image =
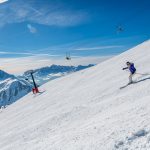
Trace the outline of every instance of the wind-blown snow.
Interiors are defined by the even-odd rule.
[[[81,150],[150,150],[150,75],[143,76],[138,74],[133,78],[138,82],[128,86],[121,90],[119,88],[128,82],[128,72],[122,71],[122,67],[124,67],[125,62],[129,60],[134,62],[138,73],[150,73],[150,41],[147,41],[142,44],[120,55],[91,68],[54,80],[42,86],[40,90],[44,92],[35,96],[31,93],[24,97],[19,101],[4,110],[0,114],[0,149],[5,150]]]

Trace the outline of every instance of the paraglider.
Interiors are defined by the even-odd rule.
[[[70,53],[67,53],[66,51],[66,60],[71,60],[71,58]]]
[[[124,31],[124,28],[120,25],[118,26],[117,27],[117,31],[116,31],[118,34]]]

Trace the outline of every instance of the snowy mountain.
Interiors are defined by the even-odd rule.
[[[30,92],[32,87],[30,83],[27,82],[29,81],[25,81],[25,77],[28,77],[30,80],[31,82],[30,75],[28,72],[28,71],[23,74],[25,75],[16,77],[13,75],[11,75],[1,70],[0,71],[0,107],[9,105],[16,101]],[[82,66],[75,67],[73,66],[63,66],[53,65],[49,67],[45,67],[38,69],[34,70],[35,72],[34,76],[35,74],[36,81],[39,86],[49,81],[65,75],[71,72],[79,71],[79,70],[87,68],[92,66],[94,65]]]
[[[14,76],[7,73],[1,70],[0,71],[0,81],[4,80],[8,78],[14,78]]]
[[[0,71],[0,107],[8,105],[14,102],[31,91],[31,86],[26,81],[18,79],[18,78],[13,75],[11,75],[1,70]]]
[[[40,68],[38,69],[33,70],[35,73],[34,74],[37,84],[40,86],[49,81],[60,77],[68,74],[71,73],[78,71],[94,66],[93,64],[89,64],[88,66],[81,66],[83,65],[75,66],[69,66],[53,65],[49,66]],[[26,71],[23,76],[27,77],[30,81],[31,83],[31,80],[30,71]]]
[[[74,73],[47,83],[40,87],[40,91],[44,92],[34,96],[30,93],[15,103],[3,110],[0,114],[0,139],[0,149],[3,150],[82,150],[150,150],[150,69],[150,41],[147,41],[122,54],[91,68]],[[125,65],[126,60],[134,62],[137,69],[137,73],[134,77],[135,83],[121,89],[120,88],[128,83],[128,78],[129,72],[123,71],[122,69]]]

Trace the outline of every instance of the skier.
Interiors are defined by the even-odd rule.
[[[127,67],[123,68],[123,70],[129,69],[130,73],[129,78],[129,84],[133,83],[132,76],[133,78],[133,76],[136,72],[136,68],[134,67],[134,63],[128,62],[126,62]]]

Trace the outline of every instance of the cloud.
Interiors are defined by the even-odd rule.
[[[9,0],[0,0],[0,4],[3,3],[7,2]]]
[[[80,51],[93,50],[97,50],[106,49],[119,48],[124,47],[121,45],[108,45],[110,46],[105,46],[91,47],[84,47],[73,49],[76,50]]]
[[[68,7],[55,2],[56,3],[52,2],[47,5],[44,3],[41,4],[39,8],[35,0],[29,1],[15,0],[17,1],[9,1],[11,2],[4,4],[6,5],[0,5],[0,17],[1,23],[0,21],[0,26],[3,26],[7,24],[16,23],[27,22],[36,23],[44,25],[53,26],[59,26],[61,27],[72,26],[80,24],[86,21],[87,19],[87,13],[84,12],[80,10],[72,10]]]
[[[32,34],[37,33],[37,29],[30,24],[27,24],[27,28],[29,29],[30,33],[34,33]]]
[[[0,55],[20,55],[22,56],[23,54],[24,57],[29,56],[27,57],[34,56],[44,56],[47,57],[45,56],[50,57],[60,57],[63,55],[57,55],[45,53],[38,53],[24,52],[18,52],[4,51],[0,51]],[[19,56],[15,56],[17,57]]]
[[[41,52],[39,53],[45,52],[56,51],[56,52],[60,51],[64,53],[68,52],[68,51],[72,52],[89,51],[109,49],[113,49],[124,48],[127,46],[123,45],[110,45],[113,43],[108,44],[105,42],[105,44],[106,44],[108,45],[105,45],[104,44],[104,42],[98,43],[98,41],[85,40],[83,41],[77,41],[70,43],[66,43],[64,44],[51,46],[44,48],[36,50],[36,52]],[[100,44],[98,45],[104,45],[105,46],[95,46],[96,45]]]
[[[0,51],[0,54],[4,55],[2,54],[7,55],[35,55],[33,53],[25,52],[19,52],[5,51]]]

